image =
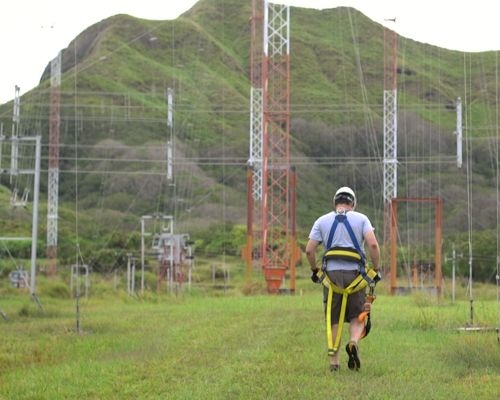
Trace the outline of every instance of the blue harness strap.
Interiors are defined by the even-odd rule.
[[[326,250],[330,249],[333,241],[334,234],[337,228],[339,223],[343,223],[346,228],[351,240],[354,247],[361,257],[361,261],[359,263],[360,269],[360,273],[369,283],[373,283],[373,280],[367,275],[365,267],[366,261],[366,257],[359,244],[352,228],[345,214],[337,214],[331,227],[326,245]]]
[[[335,217],[333,224],[330,230],[328,238],[326,244],[325,248],[328,249],[330,248],[332,243],[334,234],[339,222],[338,216],[339,218],[340,214],[337,214]]]
[[[364,260],[365,258],[364,254],[361,249],[351,226],[345,214],[337,214],[335,217],[334,222],[330,230],[328,239],[326,245],[326,249],[331,248],[332,243],[334,234],[339,223],[343,223],[347,230],[354,247],[362,257]]]

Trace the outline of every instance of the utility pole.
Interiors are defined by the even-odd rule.
[[[462,253],[458,254],[456,253],[455,244],[453,244],[452,249],[452,259],[451,257],[452,263],[452,303],[456,302],[455,301],[456,295],[456,262],[458,257],[462,257]]]

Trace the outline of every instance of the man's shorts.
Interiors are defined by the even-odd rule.
[[[362,290],[349,294],[347,298],[347,303],[344,321],[349,322],[363,312],[366,295],[365,290]],[[341,288],[346,288],[359,274],[359,272],[354,270],[336,270],[334,271],[326,271],[329,278],[335,285]],[[341,305],[343,296],[334,292],[332,301],[331,316],[331,320],[332,324],[339,324]],[[324,287],[323,290],[323,298],[325,314],[326,315],[327,308],[328,288]]]

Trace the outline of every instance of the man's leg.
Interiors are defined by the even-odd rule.
[[[331,369],[335,367],[331,367],[333,366],[339,366],[339,351],[337,350],[330,358],[330,363]],[[338,324],[332,324],[332,337],[334,341],[335,339],[337,334],[338,328]]]
[[[358,343],[361,338],[363,334],[364,328],[364,322],[360,322],[356,317],[350,321],[350,340],[346,347],[346,351],[349,357],[348,364],[348,368],[352,370],[359,370],[361,366],[359,356],[359,352]]]
[[[358,344],[363,336],[365,326],[363,321],[358,321],[358,316],[363,309],[365,300],[365,293],[361,291],[350,295],[349,311],[350,331],[350,340],[346,346],[346,351],[349,357],[348,364],[348,368],[352,370],[359,370],[361,366],[359,355],[359,349]]]
[[[363,321],[359,322],[358,318],[355,318],[350,321],[350,340],[356,342],[356,343],[362,338],[365,326]]]

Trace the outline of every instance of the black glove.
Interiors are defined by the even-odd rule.
[[[318,284],[316,283],[320,283],[320,280],[318,276],[316,275],[318,271],[318,269],[316,269],[312,271],[311,278],[312,282]]]

